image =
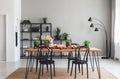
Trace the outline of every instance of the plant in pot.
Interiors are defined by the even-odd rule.
[[[37,39],[35,39],[34,42],[34,48],[36,48],[40,45],[40,41]]]
[[[24,20],[20,23],[26,25],[27,24],[31,24],[30,20]]]
[[[85,40],[84,43],[84,45],[89,47],[89,44],[92,43],[88,40]]]
[[[57,27],[55,32],[56,34],[55,38],[58,40],[60,40],[61,34],[60,36],[61,29],[58,27]]]
[[[45,41],[44,39],[44,45],[48,47],[50,42],[48,42],[50,41],[46,39]]]
[[[62,35],[64,40],[67,40],[69,35],[68,33],[63,33],[63,35]]]
[[[47,23],[48,18],[47,17],[43,17],[42,19],[44,23]]]
[[[22,22],[21,20],[21,24],[25,27],[21,30],[24,31],[28,31],[28,29],[27,24],[31,24],[30,20],[23,20]]]
[[[66,40],[66,47],[71,46],[72,39],[71,41],[71,39],[67,39],[69,40]]]

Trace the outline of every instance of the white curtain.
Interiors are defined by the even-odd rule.
[[[111,32],[110,36],[111,34],[110,43],[110,56],[108,57],[114,58],[115,54],[115,0],[112,0],[112,11],[111,24]]]
[[[115,58],[116,58],[120,59],[120,0],[116,0],[115,5],[115,27],[114,38],[115,36],[114,40],[115,44],[114,42],[115,46]]]

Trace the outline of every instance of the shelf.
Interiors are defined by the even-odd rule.
[[[52,38],[52,23],[32,23],[30,24],[26,26],[25,27],[22,23],[21,26],[21,32],[20,30],[21,34],[21,40],[20,38],[21,44],[21,49],[20,47],[21,51],[21,59],[23,57],[24,59],[24,49],[26,49],[29,47],[25,48],[24,47],[24,45],[31,47],[34,46],[34,38],[38,38],[39,41],[40,39],[40,44],[42,44],[43,40],[42,42],[41,36],[44,35],[50,35]],[[49,27],[48,31],[47,29],[46,31],[46,27]]]
[[[31,41],[31,39],[21,39],[21,41]]]
[[[62,40],[54,39],[54,41],[65,41],[67,40]]]
[[[36,32],[30,32],[33,33],[40,33],[40,31]]]
[[[40,23],[43,24],[52,24],[50,23]]]
[[[30,33],[30,31],[21,31],[21,33]]]
[[[44,33],[50,33],[50,31],[46,32],[48,31],[41,31]]]

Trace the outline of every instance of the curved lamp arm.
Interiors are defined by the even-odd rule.
[[[90,21],[91,23],[92,19],[98,21],[99,22],[104,26],[105,26],[103,22],[96,18],[90,17],[89,17],[88,21]]]
[[[101,26],[106,33],[107,33],[105,26],[102,25],[97,23],[98,24],[92,23],[93,25],[97,25]]]

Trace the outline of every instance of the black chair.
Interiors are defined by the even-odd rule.
[[[41,69],[42,67],[42,75],[43,77],[44,65],[46,65],[48,70],[48,66],[50,66],[50,75],[51,79],[52,79],[52,66],[53,64],[54,75],[55,77],[55,62],[56,61],[52,60],[52,49],[47,47],[43,47],[46,49],[47,49],[47,54],[46,55],[47,59],[42,60],[40,59],[39,61],[40,65],[39,70],[38,79],[40,79]],[[41,47],[39,50],[40,55],[41,55],[42,57],[44,52],[40,51],[43,49]],[[49,55],[50,53],[50,57]]]
[[[81,65],[82,73],[83,76],[83,64],[86,64],[87,72],[87,79],[88,79],[88,59],[89,51],[89,47],[85,46],[82,46],[78,47],[78,52],[81,52],[84,48],[85,51],[83,56],[81,56],[81,53],[79,53],[80,55],[79,59],[78,57],[75,57],[75,60],[72,61],[72,64],[70,76],[72,75],[73,68],[73,64],[75,64],[75,79],[76,79],[76,67],[77,65]]]
[[[68,66],[67,71],[69,74],[70,62],[71,60],[75,60],[75,57],[76,56],[77,56],[77,54],[75,53],[75,55],[75,56],[73,55],[73,52],[69,52],[68,56],[67,60],[68,58]],[[76,45],[78,48],[80,45],[76,43],[72,43],[71,45]],[[77,52],[76,49],[75,50],[75,51],[76,52]],[[79,53],[78,55],[79,56]],[[79,70],[79,72],[80,72],[80,71]]]
[[[36,56],[36,73],[38,69],[38,64],[40,60],[42,61],[43,60],[47,60],[48,58],[48,54],[49,52],[44,53],[40,52],[40,48],[38,48],[38,52]],[[48,66],[46,64],[47,68],[47,72],[48,70]]]

